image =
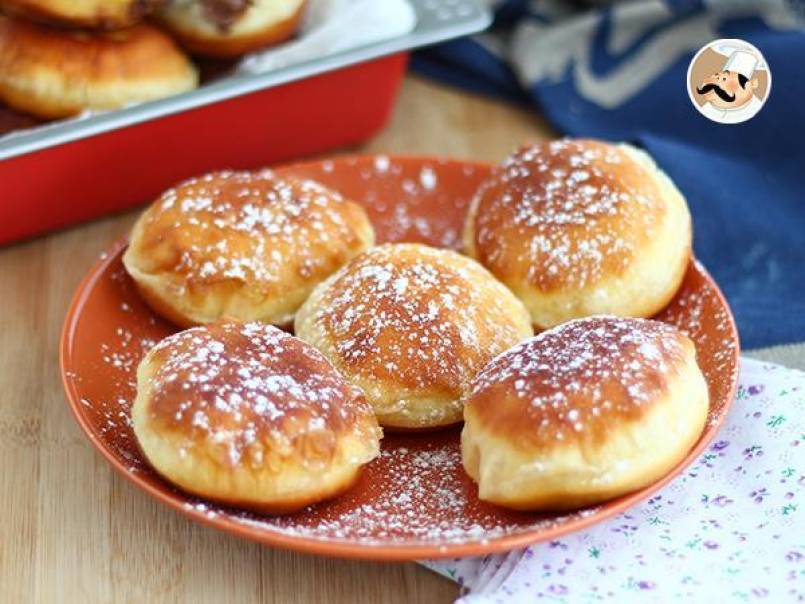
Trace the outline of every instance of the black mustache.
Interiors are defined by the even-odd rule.
[[[713,90],[723,101],[728,102],[735,102],[735,95],[731,95],[723,89],[717,85],[712,83],[708,83],[702,87],[696,89],[699,94],[705,94]]]

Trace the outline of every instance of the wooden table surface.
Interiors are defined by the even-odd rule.
[[[130,212],[0,250],[0,496],[3,517],[0,523],[0,600],[6,602],[194,602],[450,602],[459,594],[456,585],[414,564],[387,564],[328,559],[270,549],[197,525],[159,504],[116,475],[82,435],[65,402],[58,369],[58,342],[62,322],[72,291],[101,251],[129,228],[138,212]],[[521,142],[552,136],[546,124],[529,112],[408,77],[388,127],[371,141],[349,152],[428,153],[496,161]]]

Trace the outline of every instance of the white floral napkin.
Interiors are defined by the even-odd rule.
[[[688,470],[655,496],[636,507],[586,531],[504,555],[442,561],[424,562],[428,567],[458,582],[465,590],[459,603],[615,602],[805,602],[805,376],[803,372],[744,358],[736,402],[714,442]]]

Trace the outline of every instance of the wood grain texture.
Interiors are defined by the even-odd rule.
[[[58,342],[62,321],[73,290],[101,251],[131,227],[137,212],[130,212],[0,250],[0,495],[4,517],[0,529],[0,600],[8,602],[196,602],[450,602],[459,592],[452,583],[414,564],[385,564],[326,559],[267,548],[196,525],[154,501],[117,476],[83,437],[65,402],[58,370]],[[552,135],[544,122],[524,110],[458,92],[408,76],[388,127],[367,144],[337,153],[427,153],[497,161],[523,140],[540,140]]]

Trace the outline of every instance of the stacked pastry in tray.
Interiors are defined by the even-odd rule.
[[[294,34],[305,6],[304,0],[0,0],[0,101],[17,110],[44,119],[57,119],[76,115],[86,110],[107,110],[166,97],[193,89],[198,85],[198,69],[184,51],[203,57],[232,58],[285,40]]]
[[[273,513],[286,512],[342,493],[379,452],[382,429],[416,431],[425,440],[430,431],[463,422],[461,451],[466,471],[478,484],[480,498],[503,506],[527,510],[566,509],[598,502],[650,484],[676,465],[699,438],[708,413],[708,394],[692,341],[673,327],[647,319],[667,305],[679,287],[691,256],[691,221],[684,198],[647,155],[632,147],[587,140],[562,140],[524,147],[506,159],[478,189],[465,220],[464,254],[413,243],[375,244],[372,226],[363,207],[316,183],[277,175],[270,171],[214,173],[187,181],[164,193],[143,214],[133,229],[123,262],[146,302],[158,313],[186,329],[160,342],[141,360],[132,420],[139,446],[156,471],[186,491],[220,502]]]

